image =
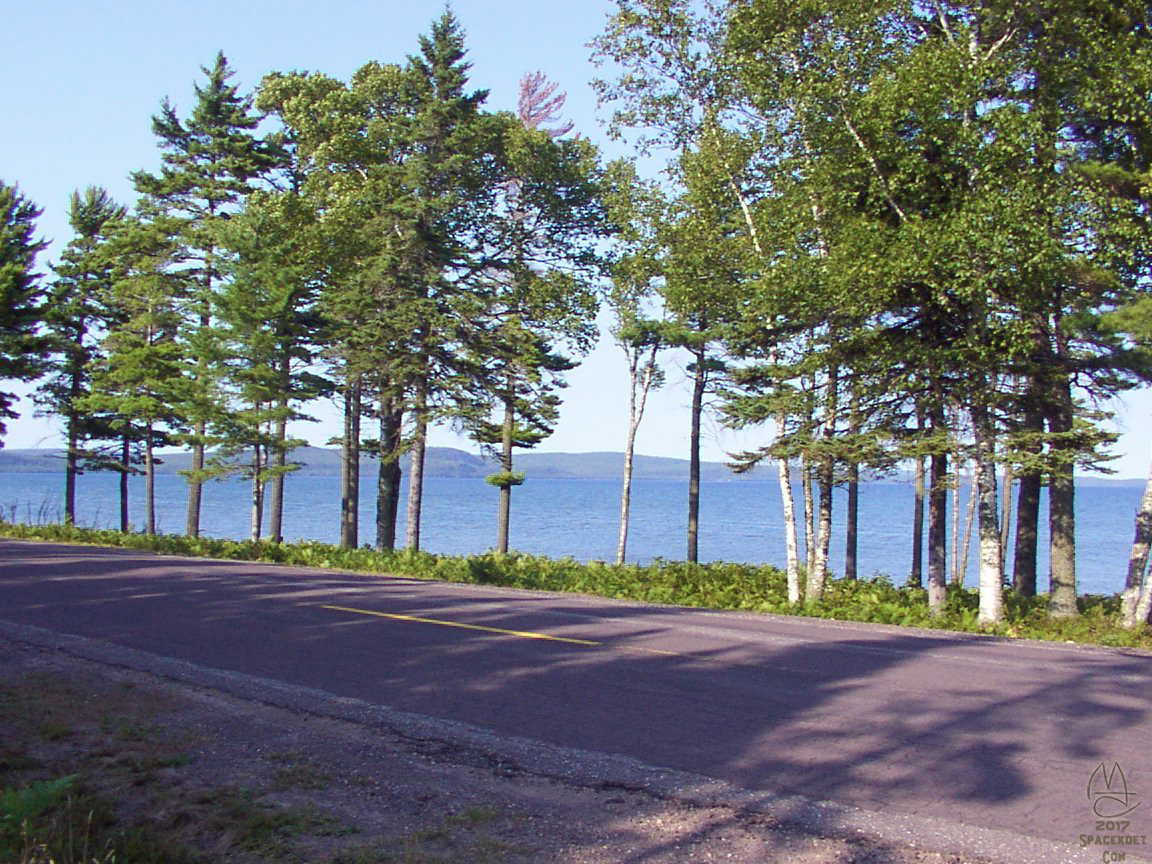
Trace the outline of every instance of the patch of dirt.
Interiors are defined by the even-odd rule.
[[[287,861],[368,864],[375,862],[477,864],[504,862],[511,864],[678,864],[682,862],[825,864],[974,864],[977,860],[895,845],[865,834],[821,838],[762,816],[721,807],[697,807],[628,789],[585,787],[526,774],[439,746],[351,722],[275,707],[128,669],[102,665],[61,652],[0,640],[0,789],[76,773],[86,792],[112,802],[118,820],[128,826],[144,826],[191,850],[189,861]]]

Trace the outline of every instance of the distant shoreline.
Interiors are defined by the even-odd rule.
[[[526,451],[515,454],[515,466],[533,478],[546,479],[617,480],[623,473],[623,454],[611,452],[576,453],[540,453]],[[428,447],[425,476],[447,478],[484,478],[499,470],[497,460],[451,447]],[[26,449],[0,449],[0,473],[63,473],[64,450],[59,448],[30,448]],[[290,460],[302,466],[294,473],[298,476],[340,476],[342,456],[337,448],[301,447],[290,454]],[[634,459],[634,479],[687,480],[688,460],[638,455]],[[722,462],[704,462],[701,467],[701,480],[746,482],[776,479],[775,471],[765,467],[738,475]],[[175,474],[190,468],[191,458],[188,452],[158,453],[157,474]],[[362,476],[375,476],[377,459],[363,454],[360,463]],[[407,475],[408,457],[402,457],[402,469]]]

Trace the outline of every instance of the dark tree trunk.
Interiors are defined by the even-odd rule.
[[[155,500],[154,442],[154,435],[152,426],[149,422],[145,434],[145,470],[146,484],[145,507],[145,530],[148,535],[156,535]]]
[[[65,503],[64,520],[67,525],[75,525],[76,491],[78,468],[78,447],[79,443],[78,418],[73,414],[68,417],[65,489]]]
[[[68,362],[69,372],[69,397],[67,409],[67,440],[64,519],[66,524],[71,525],[75,524],[77,478],[79,473],[78,467],[80,434],[80,417],[76,405],[83,395],[83,372],[79,358],[83,356],[85,336],[87,332],[86,323],[82,320],[75,322],[79,328],[72,341],[75,353]],[[85,280],[89,279],[91,274],[85,274]]]
[[[510,519],[512,484],[511,480],[513,468],[513,454],[515,419],[514,398],[510,391],[504,399],[504,415],[502,427],[501,456],[501,471],[505,476],[505,481],[499,486],[498,530],[497,551],[503,555],[509,551],[510,533]]]
[[[858,575],[858,519],[859,497],[859,465],[854,462],[849,466],[847,485],[845,565],[844,579],[856,580]]]
[[[804,535],[805,544],[804,549],[804,564],[810,582],[816,551],[816,541],[814,528],[815,520],[815,508],[813,488],[813,470],[808,453],[801,453],[801,468],[804,526],[805,530]]]
[[[269,492],[269,507],[268,540],[273,543],[281,543],[283,539],[283,516],[284,494],[287,460],[287,428],[289,409],[289,392],[291,385],[291,374],[290,357],[286,351],[281,360],[280,373],[280,392],[271,461],[272,473]]]
[[[704,351],[695,352],[696,360],[691,409],[687,541],[687,561],[695,564],[698,560],[698,543],[700,496],[700,465],[701,419],[707,374],[706,359]]]
[[[1053,397],[1048,415],[1048,425],[1054,439],[1053,447],[1055,459],[1049,474],[1050,589],[1049,614],[1054,617],[1069,617],[1077,614],[1077,583],[1075,559],[1075,509],[1074,466],[1071,453],[1067,452],[1068,447],[1060,437],[1073,430],[1074,413],[1070,383],[1066,377],[1061,377],[1052,388]]]
[[[1017,519],[1014,552],[1013,585],[1015,591],[1024,596],[1035,596],[1037,592],[1037,568],[1040,497],[1042,485],[1042,476],[1034,472],[1021,475],[1019,479],[1017,499]]]
[[[129,483],[131,452],[131,435],[126,431],[121,440],[121,466],[119,484],[120,532],[128,533],[130,529],[129,502]]]
[[[202,503],[202,473],[205,462],[205,437],[207,433],[207,421],[203,416],[194,421],[194,442],[192,448],[191,474],[188,479],[189,489],[186,523],[186,534],[190,537],[198,537],[200,530],[200,515]],[[202,295],[199,301],[199,326],[202,333],[211,327],[211,315],[210,306],[216,272],[214,268],[215,250],[213,243],[208,243],[205,248],[204,263],[201,285]],[[197,378],[201,383],[207,380],[208,361],[202,354],[197,361]],[[209,214],[214,217],[216,210],[216,203],[209,202]]]
[[[358,548],[359,486],[360,436],[361,402],[361,381],[355,380],[347,382],[345,394],[344,419],[344,433],[342,442],[341,535],[340,545],[344,548]]]
[[[376,547],[381,550],[395,550],[401,479],[400,448],[402,413],[394,408],[392,400],[382,399],[379,406],[379,455],[376,520]]]
[[[912,562],[909,583],[917,587],[923,587],[924,508],[925,500],[925,459],[917,456],[915,472],[913,528]]]
[[[202,495],[202,474],[205,462],[205,447],[202,439],[206,432],[206,424],[198,419],[194,425],[194,435],[196,439],[192,445],[191,462],[191,472],[188,478],[188,497],[186,523],[186,534],[190,537],[198,537]]]
[[[856,580],[858,575],[858,514],[860,465],[854,458],[848,463],[847,476],[845,547],[845,564],[844,579]],[[850,416],[849,434],[854,442],[859,433],[860,425],[858,393],[853,385],[851,391],[849,412]]]
[[[1037,592],[1037,568],[1040,501],[1043,478],[1040,472],[1028,466],[1019,475],[1013,570],[1013,589],[1023,596],[1035,596]],[[1043,430],[1043,416],[1034,405],[1027,405],[1024,414],[1024,432],[1028,437],[1022,450],[1037,457],[1042,449],[1040,441]],[[1034,384],[1028,390],[1033,391]]]

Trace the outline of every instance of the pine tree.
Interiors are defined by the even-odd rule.
[[[467,421],[480,444],[497,447],[501,470],[487,479],[499,492],[497,552],[509,551],[511,491],[525,479],[513,466],[513,449],[533,447],[550,434],[557,420],[564,373],[576,365],[567,354],[590,348],[598,304],[593,289],[595,244],[601,219],[595,180],[595,152],[582,140],[561,140],[572,124],[555,125],[565,97],[539,73],[523,77],[517,117],[487,119],[497,136],[496,169],[489,176],[496,185],[495,209],[484,225],[480,252],[485,262],[485,280],[477,287],[486,304],[482,314],[486,331],[471,348],[482,349],[475,362],[483,377],[480,415]]]
[[[48,345],[39,327],[42,312],[43,290],[35,269],[35,257],[47,244],[34,238],[35,222],[42,212],[20,193],[17,187],[0,182],[0,384],[10,381],[32,381],[42,374]],[[17,394],[0,390],[0,447],[7,428],[3,420],[19,417],[13,406],[17,399]]]
[[[77,401],[81,412],[106,413],[122,419],[125,439],[141,441],[146,486],[145,531],[151,535],[157,532],[155,513],[155,449],[167,441],[169,432],[182,432],[186,422],[179,411],[191,401],[193,367],[179,338],[180,312],[177,299],[182,289],[172,267],[174,251],[169,235],[161,225],[132,218],[122,222],[111,240],[118,261],[111,290],[111,302],[117,310],[116,319],[104,336],[92,375],[91,392]]]
[[[403,162],[404,197],[400,199],[409,216],[412,235],[417,242],[414,279],[399,305],[409,337],[405,360],[394,369],[393,384],[404,394],[412,428],[409,440],[410,467],[406,521],[408,549],[420,549],[427,428],[433,420],[459,412],[456,407],[473,399],[467,391],[478,375],[465,349],[485,306],[470,290],[469,280],[484,270],[470,241],[489,217],[488,197],[494,189],[482,179],[492,166],[483,149],[481,110],[488,91],[468,91],[468,69],[463,31],[454,15],[446,10],[426,36],[419,37],[420,52],[408,58],[407,70],[413,89],[411,151]]]
[[[255,182],[280,162],[278,139],[263,141],[254,134],[261,118],[252,110],[252,98],[240,94],[237,86],[229,81],[234,75],[221,51],[211,68],[202,68],[207,82],[195,87],[196,102],[187,120],[181,120],[173,104],[166,98],[152,125],[162,151],[162,167],[157,175],[139,171],[132,176],[146,217],[165,216],[179,243],[178,265],[189,280],[189,301],[182,331],[189,351],[196,361],[195,389],[190,398],[191,433],[185,437],[193,451],[192,467],[187,476],[189,491],[186,534],[198,537],[202,480],[206,477],[204,458],[211,422],[218,415],[219,401],[214,370],[218,360],[218,348],[211,325],[212,299],[221,282],[220,237],[222,226],[253,188]]]
[[[82,193],[74,192],[70,198],[69,221],[75,234],[53,268],[56,276],[48,291],[44,322],[52,338],[51,378],[39,388],[38,401],[50,411],[64,420],[67,446],[65,476],[65,523],[74,524],[76,508],[76,484],[83,460],[93,455],[84,448],[87,442],[118,437],[109,417],[80,411],[79,400],[90,392],[91,377],[100,337],[114,322],[114,310],[110,305],[114,263],[109,247],[109,236],[126,214],[125,208],[115,203],[103,188],[89,187]]]
[[[325,382],[306,370],[314,355],[312,331],[316,323],[313,308],[317,282],[306,257],[310,225],[294,192],[254,193],[243,211],[234,216],[223,236],[228,252],[228,282],[214,295],[215,323],[222,346],[224,371],[223,386],[230,397],[231,409],[220,426],[222,440],[217,454],[224,470],[239,470],[252,484],[251,539],[261,540],[266,487],[272,485],[273,491],[296,466],[287,463],[287,453],[305,442],[286,437],[287,422],[303,417],[298,406],[315,396]],[[270,540],[280,542],[282,491],[270,509]],[[249,462],[237,464],[232,460],[244,450],[250,454]]]

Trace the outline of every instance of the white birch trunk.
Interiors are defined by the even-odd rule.
[[[1130,556],[1125,589],[1122,595],[1122,625],[1127,628],[1134,628],[1148,622],[1150,609],[1152,609],[1152,581],[1147,576],[1147,567],[1152,541],[1152,470],[1150,472],[1138,512],[1135,519],[1135,535]]]
[[[817,477],[819,497],[817,511],[816,536],[813,559],[808,575],[807,597],[809,601],[822,599],[828,575],[827,570],[831,538],[834,472],[830,457],[825,455],[820,464]],[[835,436],[838,419],[838,369],[833,367],[829,369],[825,398],[822,437],[828,441]]]
[[[998,624],[1003,619],[1003,587],[1000,538],[993,440],[987,405],[977,404],[971,409],[976,449],[976,472],[974,492],[978,495],[977,508],[979,543],[979,620],[982,625]]]
[[[790,464],[788,458],[779,458],[778,463],[779,481],[785,526],[788,598],[791,604],[798,604],[803,600],[801,586],[797,528],[795,516],[795,504],[791,481]]]
[[[629,525],[631,489],[633,474],[634,450],[638,429],[644,414],[647,398],[653,383],[655,371],[656,346],[652,346],[642,377],[638,368],[640,357],[639,351],[630,355],[630,378],[631,384],[629,421],[625,452],[621,496],[619,532],[616,563],[622,566],[625,562]]]
[[[789,460],[783,457],[778,460],[778,468],[785,529],[788,594],[790,603],[796,604],[801,601],[801,590],[797,527],[795,517],[795,504],[791,481]],[[749,202],[733,172],[729,171],[729,185],[739,204],[754,249],[762,260],[767,260],[758,232]],[[777,431],[785,429],[784,418],[782,414],[776,418]],[[776,358],[774,350],[770,355],[770,362],[775,364]]]

